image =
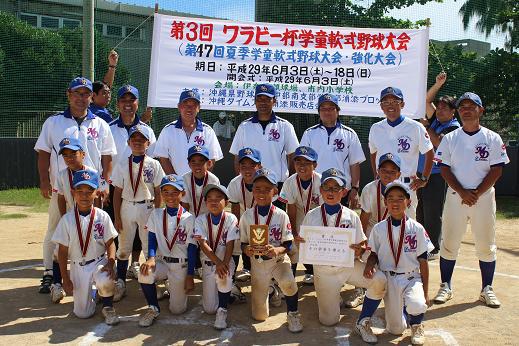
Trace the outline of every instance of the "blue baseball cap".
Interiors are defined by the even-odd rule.
[[[400,180],[395,180],[387,185],[384,192],[384,197],[387,197],[387,195],[391,189],[395,188],[399,188],[403,190],[407,197],[410,198],[411,195],[408,184],[405,183]]]
[[[209,161],[210,157],[209,155],[209,151],[206,147],[198,145],[196,145],[189,148],[188,153],[188,160],[194,155],[201,155],[208,159]]]
[[[193,99],[199,102],[200,104],[200,96],[198,92],[194,90],[185,90],[180,94],[179,103],[179,104],[189,99]]]
[[[146,131],[145,131],[141,125],[133,125],[129,130],[129,137],[127,138],[131,138],[131,136],[135,133],[141,133],[148,141],[149,139],[149,133]]]
[[[300,146],[295,150],[294,155],[294,159],[298,157],[302,157],[308,160],[313,162],[317,162],[318,158],[318,155],[316,151],[310,147],[306,146]]]
[[[137,99],[139,99],[139,92],[137,88],[131,85],[128,84],[121,87],[120,87],[117,94],[117,98],[118,100],[128,93],[132,95]]]
[[[396,165],[400,170],[401,167],[401,162],[400,157],[391,153],[386,153],[379,158],[378,168],[385,162],[389,161]]]
[[[169,185],[174,187],[178,190],[180,191],[184,191],[184,182],[183,177],[175,174],[170,174],[163,177],[160,184],[160,188],[162,188],[167,185]]]
[[[221,192],[225,195],[225,199],[228,200],[229,198],[229,193],[226,187],[223,186],[219,184],[209,184],[205,186],[202,192],[202,193],[205,199],[206,198],[208,193],[212,190],[217,190]]]
[[[330,168],[322,172],[321,180],[321,184],[324,184],[327,180],[332,179],[333,179],[342,187],[348,188],[349,186],[347,179],[345,175],[341,170],[334,168]]]
[[[469,100],[473,102],[475,104],[480,107],[484,107],[483,106],[481,99],[477,94],[470,92],[465,92],[456,102],[456,108],[459,108],[460,103],[464,100]]]
[[[256,86],[255,93],[255,97],[262,95],[265,95],[271,98],[277,97],[276,96],[276,89],[273,85],[269,84],[260,84]]]
[[[400,89],[393,87],[387,87],[381,91],[380,98],[380,100],[381,102],[383,98],[389,95],[392,95],[402,100],[404,99],[402,91]]]
[[[74,189],[80,185],[88,185],[94,188],[94,189],[98,189],[99,185],[99,178],[98,174],[94,171],[90,170],[79,170],[79,171],[74,172],[73,177],[72,185]]]
[[[240,150],[238,154],[239,162],[244,158],[248,158],[257,163],[261,163],[261,153],[257,150],[253,148],[247,147],[245,147]]]
[[[267,168],[261,168],[255,172],[253,179],[253,183],[258,179],[262,178],[266,178],[272,184],[277,186],[277,182],[278,182],[276,174]]]
[[[75,151],[84,151],[79,140],[75,138],[63,138],[59,144],[60,149],[59,150],[58,155],[61,155],[63,150],[65,149],[69,149]]]
[[[93,87],[92,82],[88,79],[84,77],[76,77],[70,82],[68,90],[75,90],[82,87],[86,88],[92,92],[93,92]]]
[[[318,110],[323,102],[330,102],[334,104],[340,111],[339,101],[337,96],[330,94],[327,93],[320,96],[318,100]]]

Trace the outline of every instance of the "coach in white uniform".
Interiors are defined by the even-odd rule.
[[[480,125],[480,119],[484,111],[480,97],[473,93],[467,92],[460,97],[456,104],[462,123],[462,127],[446,135],[437,150],[435,160],[440,164],[441,174],[449,186],[443,211],[442,238],[440,253],[440,268],[442,285],[433,302],[441,304],[452,298],[451,279],[462,238],[467,228],[467,220],[469,220],[474,238],[476,254],[479,260],[482,279],[482,289],[480,295],[480,300],[490,307],[499,307],[500,303],[493,292],[492,283],[495,270],[497,247],[495,241],[495,228],[496,206],[494,185],[501,175],[503,166],[510,162],[506,152],[506,148],[500,136],[496,133]]]
[[[401,160],[401,179],[404,183],[408,184],[411,190],[411,200],[410,217],[414,219],[416,211],[417,201],[416,190],[426,185],[431,172],[434,155],[433,146],[424,126],[420,123],[402,115],[401,112],[405,104],[403,95],[400,89],[393,87],[387,87],[381,91],[380,100],[380,106],[386,117],[387,118],[372,125],[369,134],[369,143],[371,164],[374,177],[376,177],[377,163],[380,157],[386,153],[393,153],[399,156]],[[425,154],[425,160],[423,173],[417,178],[417,166],[420,153]]]
[[[84,164],[93,168],[104,177],[109,177],[112,169],[111,156],[117,153],[111,132],[107,123],[99,118],[88,109],[92,96],[93,89],[91,81],[83,77],[77,77],[70,82],[67,94],[69,106],[65,111],[49,117],[44,123],[40,134],[34,148],[38,153],[38,170],[40,178],[40,191],[44,198],[51,199],[48,212],[49,216],[48,227],[43,245],[44,273],[41,285],[39,289],[39,293],[50,293],[50,287],[52,283],[52,259],[55,245],[51,241],[52,235],[59,221],[60,217],[57,201],[58,194],[54,192],[50,182],[55,183],[58,172],[66,168],[63,157],[58,154],[60,148],[59,144],[65,137],[78,139],[85,153]],[[102,180],[102,186],[107,183]]]
[[[167,175],[173,173],[181,176],[191,171],[190,170],[187,157],[189,148],[196,145],[208,148],[212,167],[214,162],[223,158],[223,154],[215,132],[209,125],[201,121],[197,116],[200,110],[200,94],[195,90],[186,90],[181,93],[178,105],[180,115],[179,119],[165,126],[160,134],[154,150],[154,156],[159,158],[163,169]]]
[[[365,156],[359,138],[354,130],[340,123],[339,119],[339,113],[340,109],[337,96],[329,94],[322,94],[318,100],[318,109],[320,120],[319,124],[313,126],[307,129],[304,133],[301,140],[301,145],[310,147],[318,153],[318,158],[316,170],[319,174],[330,168],[335,168],[341,170],[346,176],[347,180],[351,182],[351,187],[348,197],[348,201],[351,208],[356,208],[358,201],[358,196],[360,180],[360,163],[365,162]]]

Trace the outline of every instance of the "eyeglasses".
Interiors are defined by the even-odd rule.
[[[478,106],[476,105],[460,105],[458,108],[458,110],[474,110],[478,108]]]
[[[91,96],[92,94],[92,92],[83,92],[76,90],[75,90],[70,93],[73,95],[82,98],[86,98]]]
[[[392,100],[390,101],[382,101],[379,103],[383,106],[398,105],[399,105],[403,102],[400,100]]]
[[[326,192],[336,192],[334,193],[340,192],[345,189],[342,187],[331,187],[321,186],[321,189]]]

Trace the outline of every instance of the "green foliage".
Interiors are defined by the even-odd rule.
[[[47,212],[49,200],[47,200],[42,197],[38,188],[27,188],[25,189],[20,189],[0,190],[0,205],[22,206],[31,207],[30,211],[35,212]]]

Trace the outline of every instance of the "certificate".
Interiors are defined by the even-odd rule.
[[[325,227],[321,226],[301,226],[300,231],[300,236],[305,239],[305,242],[299,244],[299,262],[307,264],[336,266],[339,267],[353,267],[355,255],[354,250],[349,247],[353,243],[355,230],[351,228]]]

